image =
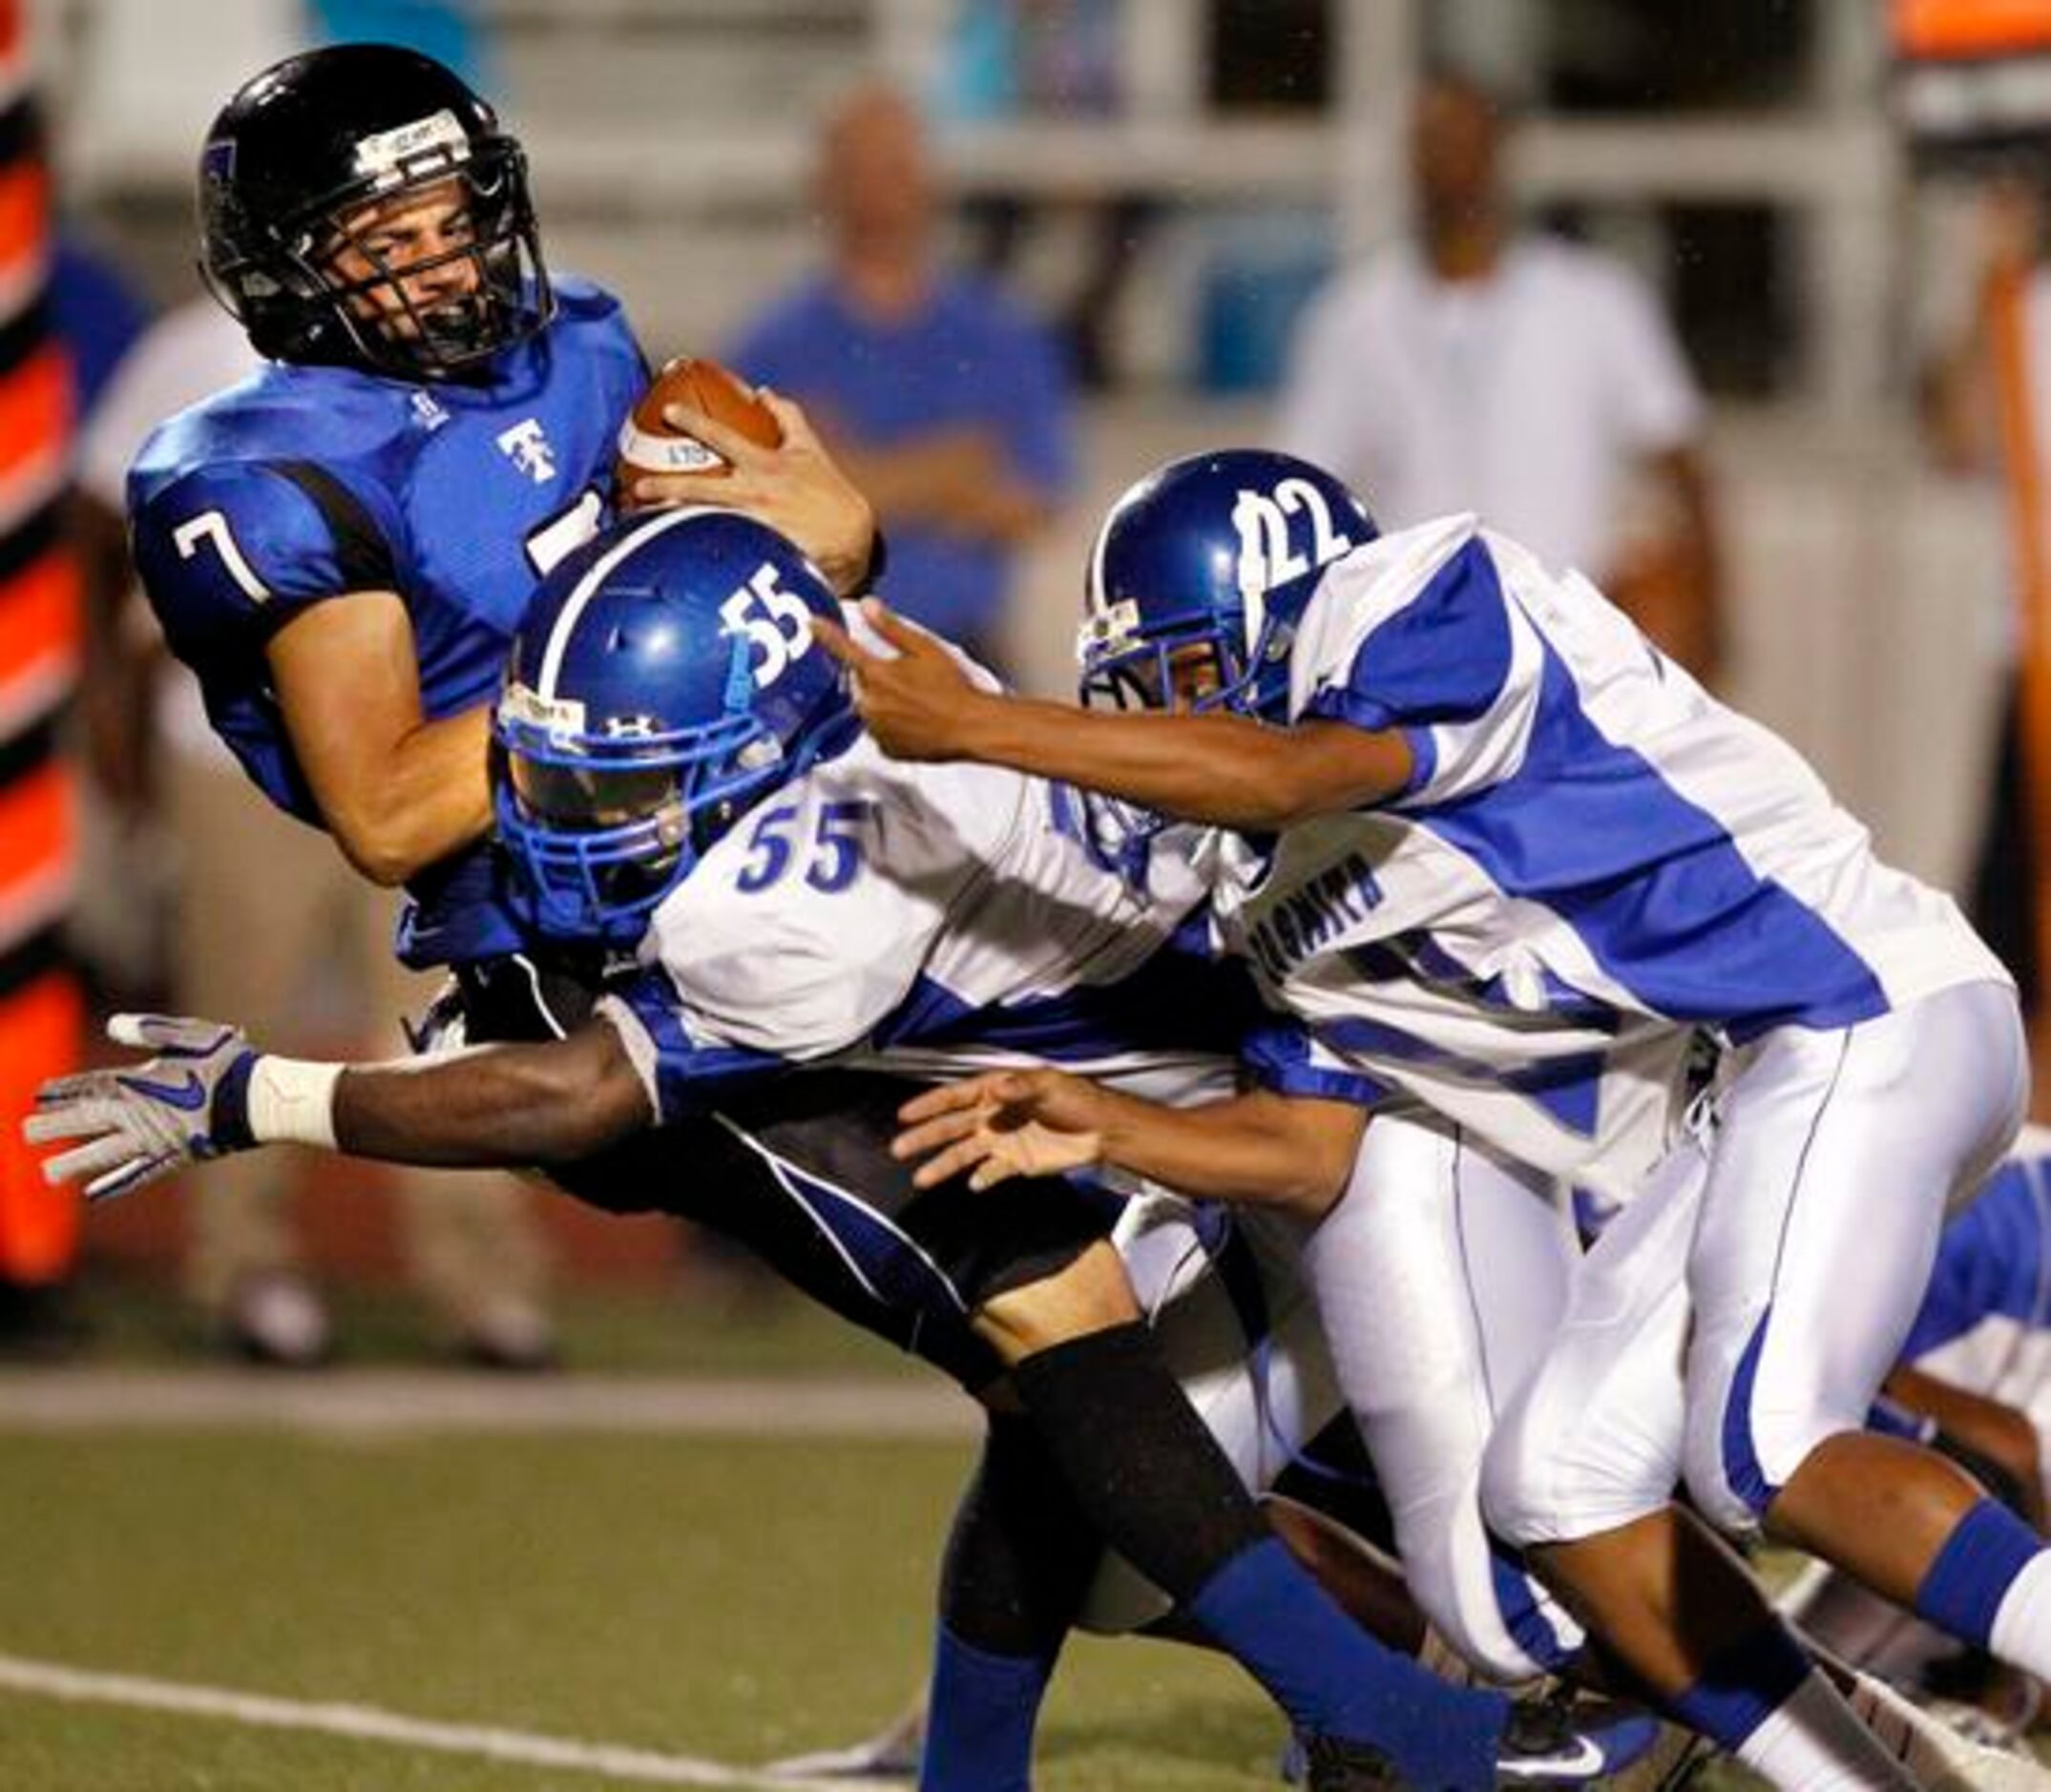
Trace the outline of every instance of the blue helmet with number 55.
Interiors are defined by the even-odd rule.
[[[838,603],[823,576],[784,535],[736,511],[669,509],[610,527],[559,564],[534,593],[522,617],[493,719],[492,788],[498,833],[513,863],[515,907],[523,922],[549,935],[627,948],[639,937],[649,914],[703,853],[764,796],[851,740],[859,731],[843,673],[811,636],[814,616],[838,617]]]
[[[1078,650],[1083,700],[1162,708],[1180,700],[1194,708],[1224,707],[1276,720],[1286,713],[1290,650],[1305,606],[1328,565],[1379,533],[1366,505],[1339,480],[1306,460],[1268,450],[1224,448],[1170,462],[1129,488],[1109,511],[1095,543]]]

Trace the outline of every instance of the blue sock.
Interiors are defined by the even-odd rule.
[[[1791,1697],[1812,1670],[1812,1662],[1789,1631],[1775,1620],[1720,1651],[1690,1688],[1666,1701],[1674,1718],[1733,1754],[1762,1722]]]
[[[2044,1547],[2043,1541],[2020,1518],[1993,1498],[1982,1498],[1958,1521],[1916,1589],[1913,1606],[1917,1615],[1951,1635],[1983,1647],[1989,1643],[1996,1615],[2013,1582]]]
[[[1267,1538],[1238,1552],[1186,1603],[1187,1614],[1249,1670],[1302,1731],[1368,1743],[1398,1768],[1404,1785],[1452,1789],[1491,1787],[1510,1701],[1501,1694],[1454,1687],[1378,1642],[1342,1611],[1277,1539]]]
[[[1054,1666],[1054,1657],[1005,1656],[983,1651],[958,1638],[942,1623],[938,1632],[918,1784],[920,1792],[1028,1792],[1033,1736],[1039,1705]]]

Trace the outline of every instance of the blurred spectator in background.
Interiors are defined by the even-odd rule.
[[[1703,401],[1660,307],[1632,271],[1604,254],[1516,227],[1501,179],[1502,111],[1491,95],[1463,78],[1440,75],[1425,82],[1413,118],[1411,169],[1418,240],[1387,249],[1339,278],[1314,301],[1295,338],[1277,427],[1278,443],[1353,483],[1386,529],[1468,510],[1528,544],[1553,567],[1584,570],[1669,654],[1700,677],[1714,677],[1719,655],[1719,555],[1700,439]],[[1627,542],[1622,525],[1630,476],[1651,472],[1664,514],[1643,541]]]
[[[128,464],[159,421],[257,371],[260,364],[241,326],[210,298],[195,298],[162,317],[117,367],[81,446],[78,501],[90,580],[121,638],[140,645],[157,697],[135,709],[129,801],[157,801],[177,866],[169,997],[179,1011],[246,1013],[310,1051],[322,1043],[306,1018],[316,983],[358,997],[358,1037],[395,1055],[404,1050],[400,1018],[426,1007],[437,979],[400,967],[391,950],[399,896],[358,876],[330,839],[279,811],[253,788],[209,724],[196,679],[166,653],[128,557],[122,503]],[[551,1360],[555,1341],[544,1301],[546,1251],[523,1186],[508,1177],[405,1173],[396,1189],[408,1266],[452,1350],[481,1366],[535,1367]],[[330,1320],[301,1258],[288,1203],[291,1160],[244,1156],[206,1166],[204,1198],[189,1204],[188,1288],[220,1345],[253,1362],[284,1366],[318,1365],[331,1350]]]
[[[57,720],[77,672],[80,627],[76,570],[61,522],[71,409],[70,377],[48,294],[53,237],[50,184],[39,124],[29,84],[24,25],[16,0],[0,0],[0,1114],[26,1112],[41,1079],[77,1067],[83,1043],[83,997],[60,932],[75,887],[73,793],[70,769],[57,751]],[[37,1158],[8,1127],[0,1132],[0,1348],[42,1351],[69,1341],[62,1291],[75,1260],[79,1231],[77,1197],[44,1184]]]
[[[2042,505],[2046,419],[2051,417],[2051,274],[2042,261],[2041,201],[2038,186],[2017,178],[1990,184],[1981,202],[1979,284],[1964,326],[1926,370],[1923,413],[1927,442],[1939,468],[1956,474],[1997,474],[2025,483],[2016,501]],[[1997,622],[1986,631],[2004,669],[2005,685],[1993,780],[1988,786],[1967,904],[1974,925],[2016,976],[2027,1011],[2041,1012],[2036,882],[2040,856],[2034,842],[2020,673],[2021,590],[1998,594]],[[2012,346],[2030,389],[2014,396],[2032,425],[2021,445],[2028,467],[2010,466],[1997,337],[2005,315],[2019,317],[2022,339]],[[2013,583],[2019,587],[2028,569],[2018,563]],[[2011,292],[2019,309],[2003,311]]]
[[[1045,529],[1072,476],[1071,401],[1066,371],[1048,336],[999,290],[937,264],[934,191],[922,123],[908,100],[887,87],[866,86],[847,96],[829,115],[820,138],[817,192],[831,240],[829,267],[776,301],[744,329],[727,358],[744,375],[804,403],[844,468],[873,502],[889,544],[888,595],[900,610],[1001,665],[1003,618],[1017,550]]]

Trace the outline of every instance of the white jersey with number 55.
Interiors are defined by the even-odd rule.
[[[640,969],[603,1008],[627,1043],[665,1119],[704,1105],[726,1081],[830,1058],[932,1076],[1045,1060],[1118,1079],[1169,1100],[1229,1086],[1231,1057],[1258,1005],[1245,977],[1211,952],[1198,835],[1174,834],[1158,843],[1142,887],[1092,846],[1080,801],[1072,790],[1006,770],[965,764],[915,764],[889,760],[865,736],[767,798],[707,853],[656,911],[638,951]]]

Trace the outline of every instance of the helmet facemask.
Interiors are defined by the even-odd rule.
[[[1078,693],[1084,707],[1199,713],[1230,706],[1239,656],[1226,630],[1210,619],[1191,620],[1152,633],[1143,630],[1138,605],[1127,601],[1108,605],[1086,617],[1078,634]],[[1170,825],[1170,819],[1158,810],[1101,793],[1087,793],[1082,801],[1086,837],[1094,854],[1143,887],[1146,858],[1152,841]]]
[[[645,927],[647,916],[753,803],[790,776],[784,750],[774,735],[753,717],[738,716],[707,727],[668,733],[588,735],[519,719],[520,689],[513,686],[494,721],[493,802],[500,839],[514,857],[522,917],[549,935],[631,947]]]
[[[237,242],[242,253],[213,258],[205,272],[219,298],[244,322],[259,351],[285,360],[347,361],[408,381],[456,378],[545,326],[555,307],[526,184],[524,157],[515,140],[500,135],[470,139],[451,116],[444,113],[408,130],[430,135],[422,148],[382,156],[375,146],[400,133],[366,139],[377,169],[314,199],[270,226],[236,217],[232,188],[209,198],[226,214],[216,236]],[[424,216],[450,243],[419,257],[381,244],[393,222]],[[447,280],[450,268],[463,269],[467,280]]]
[[[1224,709],[1245,714],[1251,682],[1244,644],[1234,638],[1236,618],[1188,617],[1152,629],[1144,627],[1138,605],[1129,601],[1112,604],[1086,618],[1078,632],[1079,696],[1084,706],[1202,713]]]

